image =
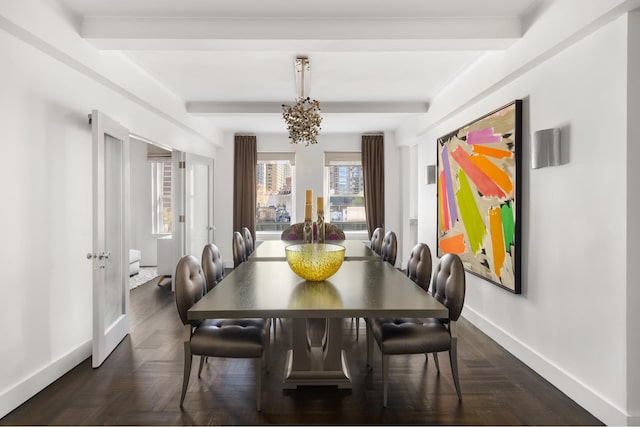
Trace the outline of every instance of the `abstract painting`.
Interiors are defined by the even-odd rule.
[[[446,253],[456,253],[461,257],[466,270],[514,293],[521,294],[520,261],[519,183],[521,171],[522,117],[522,100],[517,100],[472,122],[438,139],[437,144],[437,231],[437,252],[439,257]]]

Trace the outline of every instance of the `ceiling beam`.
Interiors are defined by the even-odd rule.
[[[517,17],[412,18],[364,18],[350,19],[328,18],[233,18],[133,17],[84,17],[81,27],[81,36],[102,50],[231,50],[277,50],[302,48],[306,51],[328,49],[340,51],[355,50],[387,50],[392,51],[457,49],[461,50],[478,49],[505,49],[522,36],[521,22]]]
[[[428,110],[428,103],[407,101],[408,102],[322,102],[320,106],[323,114],[425,114]],[[188,113],[195,115],[247,115],[282,114],[282,104],[292,104],[293,100],[286,102],[208,102],[204,101],[190,102],[186,102],[186,109]]]

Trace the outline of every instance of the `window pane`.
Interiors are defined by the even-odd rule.
[[[364,199],[362,167],[360,161],[346,160],[331,160],[328,167],[329,177],[329,216],[328,221],[340,227],[345,231],[352,231],[367,230],[366,221]]]
[[[170,160],[165,161],[151,161],[152,187],[152,233],[157,234],[166,234],[172,232],[171,188],[172,174],[172,164]]]
[[[292,196],[292,167],[289,160],[259,160],[257,165],[256,176],[256,231],[281,231],[290,226],[291,222]]]

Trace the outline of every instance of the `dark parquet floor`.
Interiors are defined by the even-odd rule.
[[[255,411],[253,367],[251,361],[238,359],[209,359],[200,379],[196,376],[199,359],[195,358],[189,387],[183,409],[179,405],[183,368],[182,331],[169,281],[165,281],[162,287],[150,282],[131,291],[132,331],[99,369],[92,369],[90,359],[85,361],[9,414],[0,420],[0,425],[240,425],[244,424],[313,425],[413,424],[424,425],[602,425],[600,421],[518,360],[464,319],[459,322],[459,365],[463,402],[457,399],[446,354],[440,354],[441,374],[437,373],[432,359],[425,363],[425,356],[396,356],[391,359],[388,407],[382,408],[381,356],[376,348],[372,372],[366,368],[364,322],[360,322],[360,340],[355,340],[355,321],[344,319],[344,346],[348,354],[353,384],[352,391],[326,387],[311,387],[284,391],[281,386],[288,340],[288,322],[279,323],[276,341],[272,343],[270,370],[263,378],[262,412]]]

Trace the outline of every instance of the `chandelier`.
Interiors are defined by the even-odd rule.
[[[305,72],[310,72],[310,67],[308,58],[296,58],[295,64],[296,78],[296,82],[299,89],[299,96],[294,105],[282,104],[283,114],[283,118],[287,126],[290,143],[295,144],[317,144],[317,138],[322,120],[320,113],[320,103],[317,101],[305,96]]]

